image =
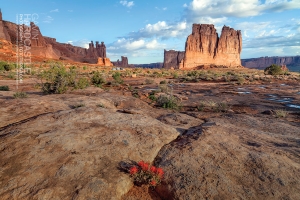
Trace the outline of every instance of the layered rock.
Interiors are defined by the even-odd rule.
[[[296,66],[300,66],[300,56],[281,57],[276,56],[274,57],[262,57],[258,58],[242,59],[241,61],[243,66],[247,67],[248,68],[252,68],[263,69],[273,64],[282,65],[287,65],[287,67],[292,66],[290,65]]]
[[[180,63],[182,63],[184,56],[185,52],[172,50],[166,51],[168,50],[164,50],[164,63],[163,68],[170,69],[179,69],[180,67]]]
[[[129,66],[128,62],[128,58],[124,56],[121,56],[121,62],[119,59],[115,62],[112,62],[114,66],[123,67],[128,67]]]
[[[185,48],[185,52],[173,51],[165,51],[164,68],[169,68],[190,69],[202,67],[220,66],[231,67],[236,67],[241,66],[240,55],[242,47],[242,40],[241,31],[237,31],[229,27],[225,26],[223,27],[222,32],[220,38],[219,38],[214,25],[208,24],[193,24],[192,34],[187,37]]]

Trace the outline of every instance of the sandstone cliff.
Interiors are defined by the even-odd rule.
[[[61,43],[57,42],[55,38],[45,37],[41,32],[38,26],[31,21],[30,26],[22,25],[18,26],[17,24],[10,22],[2,20],[2,14],[0,10],[0,38],[12,43],[14,45],[16,45],[18,32],[21,30],[26,31],[30,31],[30,42],[27,42],[26,47],[27,45],[30,49],[31,56],[35,57],[44,58],[57,59],[77,61],[78,62],[97,63],[99,58],[106,58],[106,47],[104,42],[99,43],[97,40],[95,46],[92,40],[88,49],[71,45],[72,44]],[[21,42],[19,38],[19,43],[25,43]]]
[[[263,69],[273,64],[282,65],[287,65],[287,67],[292,66],[299,66],[300,69],[300,56],[282,57],[274,56],[276,57],[262,57],[258,58],[242,59],[241,61],[243,66],[244,66],[248,68],[252,68]]]
[[[164,50],[164,63],[163,68],[169,69],[173,68],[174,69],[179,69],[179,66],[182,61],[184,57],[184,53],[186,52],[171,50],[168,51]]]
[[[208,24],[193,24],[192,34],[187,37],[185,48],[185,52],[169,51],[165,51],[164,64],[164,68],[169,68],[190,69],[202,67],[220,66],[231,67],[236,67],[241,66],[240,55],[242,47],[242,40],[241,31],[237,31],[229,27],[224,26],[222,30],[221,36],[219,38],[214,25]]]

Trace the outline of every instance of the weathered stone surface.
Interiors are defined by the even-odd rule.
[[[118,60],[114,62],[112,62],[114,66],[123,67],[128,67],[129,66],[128,62],[128,58],[124,56],[121,56],[121,62],[118,58]]]
[[[129,175],[117,169],[121,161],[136,161],[143,160],[150,162],[154,159],[161,147],[176,138],[179,134],[175,129],[160,122],[150,117],[138,114],[127,114],[116,112],[112,109],[83,107],[78,109],[60,111],[56,113],[43,115],[25,123],[0,131],[1,138],[0,145],[1,152],[0,161],[0,193],[1,199],[87,199],[91,198],[102,199],[119,199],[130,190],[133,185]]]
[[[207,127],[203,130],[199,129],[190,135],[184,135],[167,145],[161,150],[156,158],[156,163],[166,171],[165,180],[162,185],[156,189],[162,199],[213,199],[298,199],[300,188],[300,162],[298,154],[299,145],[297,145],[297,141],[291,138],[299,137],[299,127],[276,121],[273,119],[258,118],[242,115],[237,116],[225,117],[211,119],[210,122],[217,125]],[[287,150],[279,145],[294,146],[294,150]],[[293,140],[292,144],[286,144],[288,140]]]
[[[248,68],[252,68],[263,69],[273,64],[280,65],[287,65],[288,68],[290,66],[288,65],[299,66],[300,66],[300,56],[281,57],[276,56],[274,57],[265,57],[255,58],[245,59],[241,59],[242,65]]]
[[[164,68],[169,68],[190,69],[202,67],[220,66],[231,67],[237,67],[241,66],[240,55],[242,47],[242,40],[241,31],[237,31],[229,27],[225,26],[223,27],[222,32],[220,38],[219,38],[214,25],[208,24],[193,24],[192,34],[188,36],[185,47],[185,52],[173,51],[165,51],[164,64]]]
[[[185,53],[180,51],[170,50],[169,51],[165,50],[164,51],[164,63],[163,68],[169,69],[173,68],[174,69],[178,69],[180,68],[180,64],[182,63],[184,56]]]

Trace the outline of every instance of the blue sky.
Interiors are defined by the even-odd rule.
[[[4,20],[15,22],[17,14],[38,14],[37,24],[40,28],[43,35],[56,38],[58,42],[69,43],[78,46],[86,47],[90,41],[104,41],[107,48],[107,55],[113,62],[123,56],[127,56],[131,64],[158,62],[163,62],[163,49],[184,50],[186,38],[191,33],[192,23],[214,24],[219,34],[223,25],[229,26],[237,30],[241,30],[243,37],[243,47],[241,58],[247,58],[267,56],[285,56],[300,55],[300,0],[175,0],[132,0],[127,1],[109,0],[56,0],[52,1],[32,0],[1,0],[0,7],[2,11]]]

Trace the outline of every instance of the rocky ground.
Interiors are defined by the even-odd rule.
[[[8,85],[12,91],[0,91],[0,195],[1,199],[150,199],[299,199],[300,193],[300,107],[300,83],[296,80],[273,80],[268,82],[240,85],[224,82],[211,82],[184,83],[176,82],[169,84],[172,94],[181,100],[181,108],[177,110],[164,109],[158,106],[148,98],[151,92],[159,87],[156,83],[142,85],[143,78],[126,79],[124,85],[106,90],[91,86],[87,89],[70,91],[66,94],[44,95],[36,88],[34,79],[25,79],[18,89],[29,93],[28,98],[20,99],[12,98],[17,89],[15,80],[0,80],[0,85]],[[164,169],[165,175],[162,184],[154,189],[146,186],[135,186],[128,173],[122,170],[125,164],[141,161],[150,162]],[[126,84],[131,84],[138,96],[134,97]],[[217,109],[213,104],[222,103],[223,107]],[[287,115],[281,118],[279,111]]]

